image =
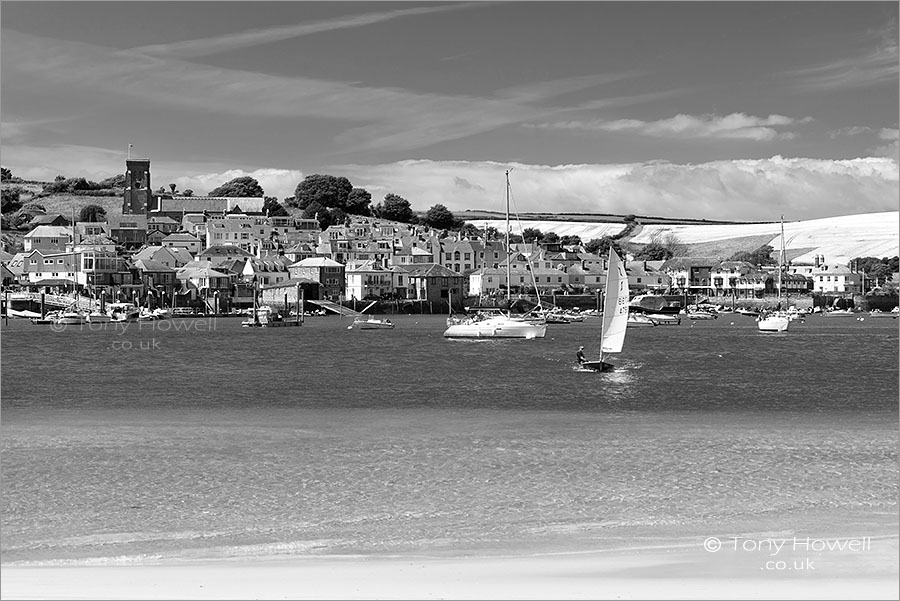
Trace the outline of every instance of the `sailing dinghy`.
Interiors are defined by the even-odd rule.
[[[582,367],[596,371],[608,371],[613,369],[614,365],[604,361],[604,354],[621,352],[623,347],[628,323],[628,314],[629,292],[628,279],[623,262],[614,249],[610,246],[601,327],[600,350],[600,356],[598,360],[586,361],[581,364]]]

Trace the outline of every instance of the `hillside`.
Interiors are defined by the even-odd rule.
[[[786,256],[788,260],[813,263],[816,255],[823,255],[828,262],[847,264],[852,258],[869,256],[878,258],[900,256],[900,211],[836,217],[804,221],[784,222]],[[714,257],[725,259],[739,251],[752,251],[767,243],[777,251],[781,248],[780,224],[776,222],[764,223],[679,223],[675,220],[649,223],[638,217],[640,226],[619,242],[625,249],[635,249],[658,238],[674,236],[680,244],[685,257]],[[602,222],[578,222],[554,220],[513,220],[512,231],[518,233],[527,228],[537,229],[544,233],[554,232],[560,236],[577,235],[584,241],[620,234],[627,227],[620,216],[618,221]],[[502,231],[505,227],[505,219],[470,220],[479,228],[494,227]]]
[[[856,257],[891,257],[900,255],[900,212],[887,212],[788,222],[784,223],[786,255],[789,260],[812,263],[816,255],[823,255],[828,262],[845,263]],[[707,220],[667,218],[635,215],[637,227],[619,242],[624,248],[633,251],[657,238],[674,236],[680,245],[684,256],[727,258],[740,251],[752,251],[767,243],[777,251],[781,246],[779,222],[741,223]],[[553,232],[560,236],[578,236],[583,241],[621,234],[625,228],[624,215],[600,214],[564,214],[538,213],[511,220],[512,232],[519,233],[526,228],[535,228],[544,233]],[[44,207],[48,214],[77,215],[81,208],[92,203],[101,206],[110,214],[121,212],[122,196],[87,196],[68,194],[55,194],[39,198],[22,196],[23,203],[35,202]],[[469,210],[455,215],[479,228],[494,227],[501,231],[505,230],[506,221],[503,215],[487,211]],[[8,184],[4,182],[3,187],[10,185],[24,188],[36,195],[41,191],[41,182],[31,182]],[[20,238],[21,234],[3,231],[4,244]]]

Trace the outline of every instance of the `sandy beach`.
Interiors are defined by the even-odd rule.
[[[695,546],[515,556],[445,558],[414,556],[338,556],[252,560],[242,559],[135,565],[8,567],[2,567],[2,599],[898,599],[898,541],[896,536],[873,538],[870,551],[861,553],[749,553],[725,549],[713,554]],[[765,565],[773,560],[784,561],[778,567]]]

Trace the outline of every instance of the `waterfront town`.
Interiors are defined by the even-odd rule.
[[[21,251],[1,254],[3,291],[71,297],[82,305],[104,311],[107,303],[128,303],[148,309],[177,310],[176,314],[226,314],[245,311],[256,302],[288,309],[301,299],[330,307],[349,306],[355,309],[375,301],[417,312],[461,311],[465,305],[491,305],[511,295],[534,298],[535,293],[555,304],[569,297],[584,299],[598,296],[606,276],[605,253],[588,252],[583,241],[568,243],[564,240],[511,243],[508,253],[504,236],[474,236],[427,226],[356,215],[322,229],[318,219],[266,214],[264,197],[202,196],[167,194],[150,186],[150,159],[128,159],[121,212],[105,216],[105,221],[79,221],[61,214],[36,215],[26,226]],[[811,264],[787,263],[780,274],[778,266],[717,258],[675,257],[663,260],[645,260],[626,255],[626,268],[632,295],[677,295],[724,304],[770,298],[779,292],[809,308],[814,296],[848,300],[884,286],[896,286],[896,272],[890,281],[878,282],[853,265],[833,263],[819,254]]]

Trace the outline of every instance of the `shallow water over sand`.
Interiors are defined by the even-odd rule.
[[[302,328],[241,329],[235,319],[114,329],[57,331],[12,320],[2,331],[2,561],[118,562],[153,558],[421,552],[449,554],[640,546],[658,542],[695,544],[706,536],[753,532],[856,536],[897,532],[898,332],[896,320],[810,318],[786,334],[761,334],[750,317],[730,315],[711,321],[629,330],[624,352],[613,360],[620,368],[609,374],[586,373],[573,368],[576,347],[596,348],[599,321],[552,326],[542,340],[444,340],[442,316],[394,316],[394,331],[357,331],[338,317],[310,318]]]

